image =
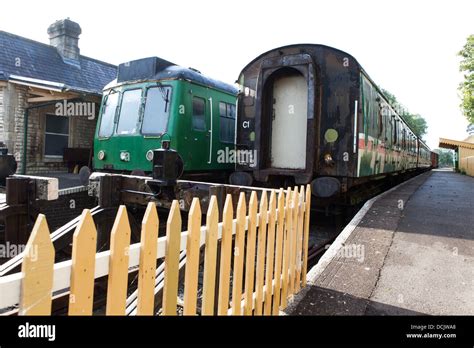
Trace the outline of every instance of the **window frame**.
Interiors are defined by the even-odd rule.
[[[219,101],[219,138],[220,142],[232,144],[234,142],[235,138],[235,127],[237,108],[236,104],[224,101]],[[233,138],[229,141],[230,140],[223,140],[221,136],[222,118],[228,119],[233,121],[234,127],[234,134]],[[234,117],[229,117],[227,113],[228,108],[229,106],[234,108]],[[222,116],[220,110],[221,112],[221,104],[224,104],[226,108],[226,112],[225,116]]]
[[[171,84],[161,85],[162,86],[154,85],[145,86],[145,90],[142,94],[142,107],[141,105],[142,111],[140,117],[140,131],[139,133],[145,137],[160,137],[168,131],[169,120],[171,115],[171,108],[173,93],[173,88]],[[161,133],[143,133],[143,125],[145,118],[146,105],[147,101],[148,95],[149,90],[153,88],[159,88],[161,87],[170,89],[168,111],[168,117],[166,123],[165,130]]]
[[[208,126],[206,120],[206,108],[207,102],[206,98],[200,97],[201,96],[192,95],[191,102],[191,127],[193,131],[202,132],[208,132]],[[195,113],[194,112],[194,99],[198,99],[203,101],[204,103],[204,112],[203,114],[204,118],[204,129],[200,129],[195,127],[194,122]]]
[[[114,130],[113,135],[120,136],[130,136],[134,135],[141,134],[141,124],[140,126],[143,109],[143,102],[144,104],[143,92],[144,88],[142,87],[135,87],[133,88],[125,89],[120,92],[120,99],[118,111],[116,111],[114,122]],[[122,108],[123,104],[123,98],[125,93],[130,91],[134,91],[135,90],[141,90],[140,104],[138,109],[137,124],[139,127],[134,133],[120,134],[118,133],[118,129],[120,121]]]
[[[122,91],[114,91],[116,92],[111,92],[107,94],[106,99],[103,100],[103,103],[100,116],[100,121],[97,128],[97,137],[100,139],[107,139],[111,137],[115,134],[116,125],[117,111],[120,107],[122,95]],[[112,94],[116,94],[118,95],[117,100],[117,102],[115,110],[112,121],[113,122],[112,129],[111,133],[108,135],[101,135],[100,132],[102,124],[103,116],[103,110],[104,104]]]
[[[69,147],[71,143],[71,118],[66,116],[60,116],[50,113],[46,113],[45,115],[44,132],[44,136],[43,155],[45,159],[50,159],[55,160],[60,159],[61,161],[64,157],[64,155],[54,155],[46,154],[46,139],[48,134],[53,135],[66,136],[65,134],[59,133],[48,132],[47,129],[48,116],[60,118],[58,117],[62,117],[68,121],[68,127],[67,125],[68,130],[67,139],[67,147]]]

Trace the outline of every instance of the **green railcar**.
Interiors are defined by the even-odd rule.
[[[177,150],[184,162],[184,177],[196,177],[196,175],[211,175],[224,174],[234,169],[234,163],[228,154],[233,152],[235,139],[236,101],[237,89],[231,85],[207,77],[194,69],[181,67],[156,57],[142,59],[119,65],[117,78],[105,87],[94,142],[94,170],[111,172],[130,173],[144,172],[149,174],[152,170],[153,150],[160,148],[162,140],[170,140],[172,149]]]

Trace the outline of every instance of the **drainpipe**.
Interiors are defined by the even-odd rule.
[[[26,174],[27,152],[27,144],[28,128],[29,110],[49,106],[55,104],[60,101],[54,101],[48,103],[30,106],[25,108],[24,113],[24,128],[23,141],[22,162],[22,167],[21,174],[24,175]]]

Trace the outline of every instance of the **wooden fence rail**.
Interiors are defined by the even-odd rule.
[[[159,218],[154,203],[149,203],[143,218],[140,243],[130,245],[131,230],[125,205],[119,208],[111,233],[110,250],[96,253],[97,233],[90,211],[85,209],[73,237],[72,260],[54,264],[54,250],[45,216],[40,214],[25,249],[21,272],[0,278],[0,308],[19,306],[19,315],[50,315],[53,293],[69,290],[69,315],[93,315],[94,280],[107,274],[108,278],[106,305],[106,315],[125,315],[130,301],[137,304],[132,314],[143,315],[156,315],[154,303],[157,283],[163,283],[162,315],[176,315],[178,311],[178,292],[180,285],[180,268],[185,265],[182,313],[186,315],[278,315],[280,310],[286,308],[288,299],[306,285],[307,259],[311,194],[309,186],[285,190],[262,192],[259,203],[256,192],[252,192],[247,206],[245,194],[241,193],[235,212],[230,194],[226,198],[220,223],[216,196],[211,196],[205,227],[201,225],[201,209],[199,199],[194,198],[188,217],[187,231],[182,232],[182,221],[178,202],[174,201],[170,210],[166,227],[166,236],[158,237]],[[138,267],[138,283],[134,297],[127,299],[128,273]],[[198,297],[200,276],[202,280],[202,297]],[[165,273],[160,281],[157,277],[159,271]],[[158,259],[164,260],[157,269]]]

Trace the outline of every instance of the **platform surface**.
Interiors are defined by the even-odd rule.
[[[335,254],[314,279],[309,279],[309,285],[295,300],[286,312],[291,315],[415,315],[419,314],[440,315],[474,315],[474,178],[443,170],[435,170],[416,177],[376,200],[338,250],[332,250]]]

